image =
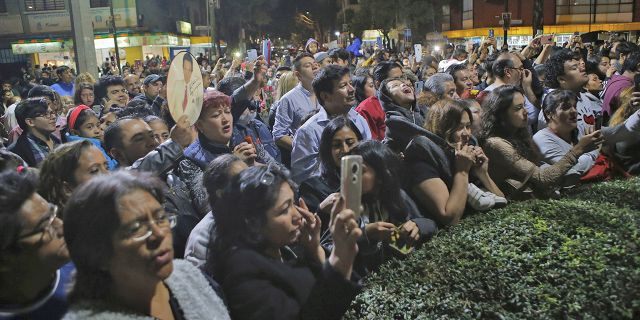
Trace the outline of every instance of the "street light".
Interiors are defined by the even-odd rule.
[[[335,32],[336,37],[339,37],[340,36],[340,32],[338,31]]]
[[[436,45],[435,47],[434,45],[434,51],[438,52],[439,50],[440,52],[440,46]]]

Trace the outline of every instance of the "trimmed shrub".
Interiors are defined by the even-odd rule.
[[[403,260],[391,260],[366,280],[365,289],[356,299],[345,319],[358,319],[555,319],[640,319],[640,311],[640,184],[638,180],[603,183],[574,190],[571,196],[561,200],[537,200],[514,203],[505,208],[467,217],[459,224],[442,231],[422,248]]]

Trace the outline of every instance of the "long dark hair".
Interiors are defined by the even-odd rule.
[[[216,221],[211,233],[215,234],[214,240],[210,245],[207,269],[215,276],[221,273],[219,261],[223,260],[228,252],[234,248],[249,248],[262,253],[267,246],[263,233],[263,229],[267,222],[267,211],[275,205],[283,183],[289,184],[293,188],[293,183],[286,172],[274,166],[249,168],[232,178],[222,192],[217,201],[213,204],[212,211]]]
[[[504,85],[494,90],[483,103],[483,110],[485,110],[482,119],[482,132],[479,138],[480,145],[484,147],[488,139],[492,137],[497,137],[507,140],[515,149],[519,155],[536,164],[542,159],[542,157],[527,128],[514,129],[510,127],[506,118],[506,112],[511,106],[516,93],[524,95],[524,91],[516,86],[508,85]]]
[[[321,135],[319,150],[321,173],[330,185],[337,186],[339,181],[339,174],[338,169],[333,160],[332,151],[332,147],[333,139],[337,132],[346,127],[352,130],[355,134],[359,141],[363,140],[362,134],[354,123],[346,116],[338,116],[330,121],[324,129]]]
[[[73,192],[64,211],[64,237],[72,260],[77,270],[74,287],[69,298],[71,302],[83,300],[103,300],[108,296],[111,289],[112,279],[109,271],[105,269],[113,255],[114,250],[112,240],[115,233],[120,226],[120,219],[118,211],[120,198],[136,190],[146,191],[154,197],[159,203],[163,203],[163,186],[162,182],[148,173],[136,173],[129,171],[118,171],[111,175],[95,177]]]
[[[400,158],[390,148],[378,141],[369,140],[361,142],[351,150],[350,154],[355,155],[359,155],[363,157],[363,163],[373,170],[376,176],[376,183],[380,188],[378,194],[363,195],[363,203],[369,203],[380,201],[381,205],[387,212],[391,216],[404,218],[407,214],[407,210],[401,196],[401,188],[399,176],[401,176],[400,167]]]
[[[368,79],[371,79],[371,77],[367,75],[359,75],[361,76],[356,76],[352,78],[352,83],[355,89],[355,97],[358,105],[367,98],[365,95],[365,87]]]

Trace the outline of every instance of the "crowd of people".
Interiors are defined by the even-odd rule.
[[[492,210],[522,199],[559,197],[565,189],[584,183],[639,174],[640,167],[640,51],[634,43],[621,39],[585,45],[577,35],[566,44],[542,44],[539,36],[521,51],[498,47],[492,37],[475,46],[448,46],[441,52],[427,49],[421,58],[408,51],[377,50],[365,58],[339,48],[326,51],[312,38],[292,60],[218,61],[212,68],[205,59],[198,59],[204,86],[204,100],[198,120],[192,126],[186,116],[174,120],[168,110],[166,72],[170,61],[156,61],[153,68],[130,68],[121,77],[108,70],[99,78],[64,67],[56,68],[56,82],[42,81],[44,74],[16,89],[9,80],[2,83],[2,137],[0,153],[0,319],[265,319],[269,318],[340,319],[361,288],[361,281],[391,257],[409,255],[442,229],[459,223],[467,214]],[[363,157],[361,210],[348,210],[340,191],[341,158],[355,154]]]

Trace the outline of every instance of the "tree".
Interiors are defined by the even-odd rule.
[[[273,25],[281,26],[292,21],[284,19],[274,22],[273,18],[286,1],[280,0],[220,0],[220,7],[216,14],[216,29],[220,31],[219,35],[226,40],[230,47],[236,47],[240,40],[240,30],[244,29],[246,35],[253,35],[260,36],[268,32],[264,29]],[[286,30],[288,28],[277,28]]]
[[[385,0],[361,0],[361,8],[358,12],[354,14],[353,21],[351,21],[352,29],[357,32],[361,32],[368,29],[378,29],[383,35],[383,44],[386,48],[390,49],[390,42],[389,33],[392,28],[396,27],[399,10],[399,5],[398,0],[393,1]]]
[[[360,9],[357,13],[347,9],[348,22],[351,26],[352,31],[356,34],[361,34],[364,30],[371,29],[377,29],[382,32],[388,47],[389,41],[388,33],[391,29],[397,27],[401,24],[411,28],[415,39],[422,39],[426,33],[436,31],[441,24],[439,17],[441,17],[442,4],[449,2],[446,0],[433,0],[429,1],[423,0],[362,0]]]

